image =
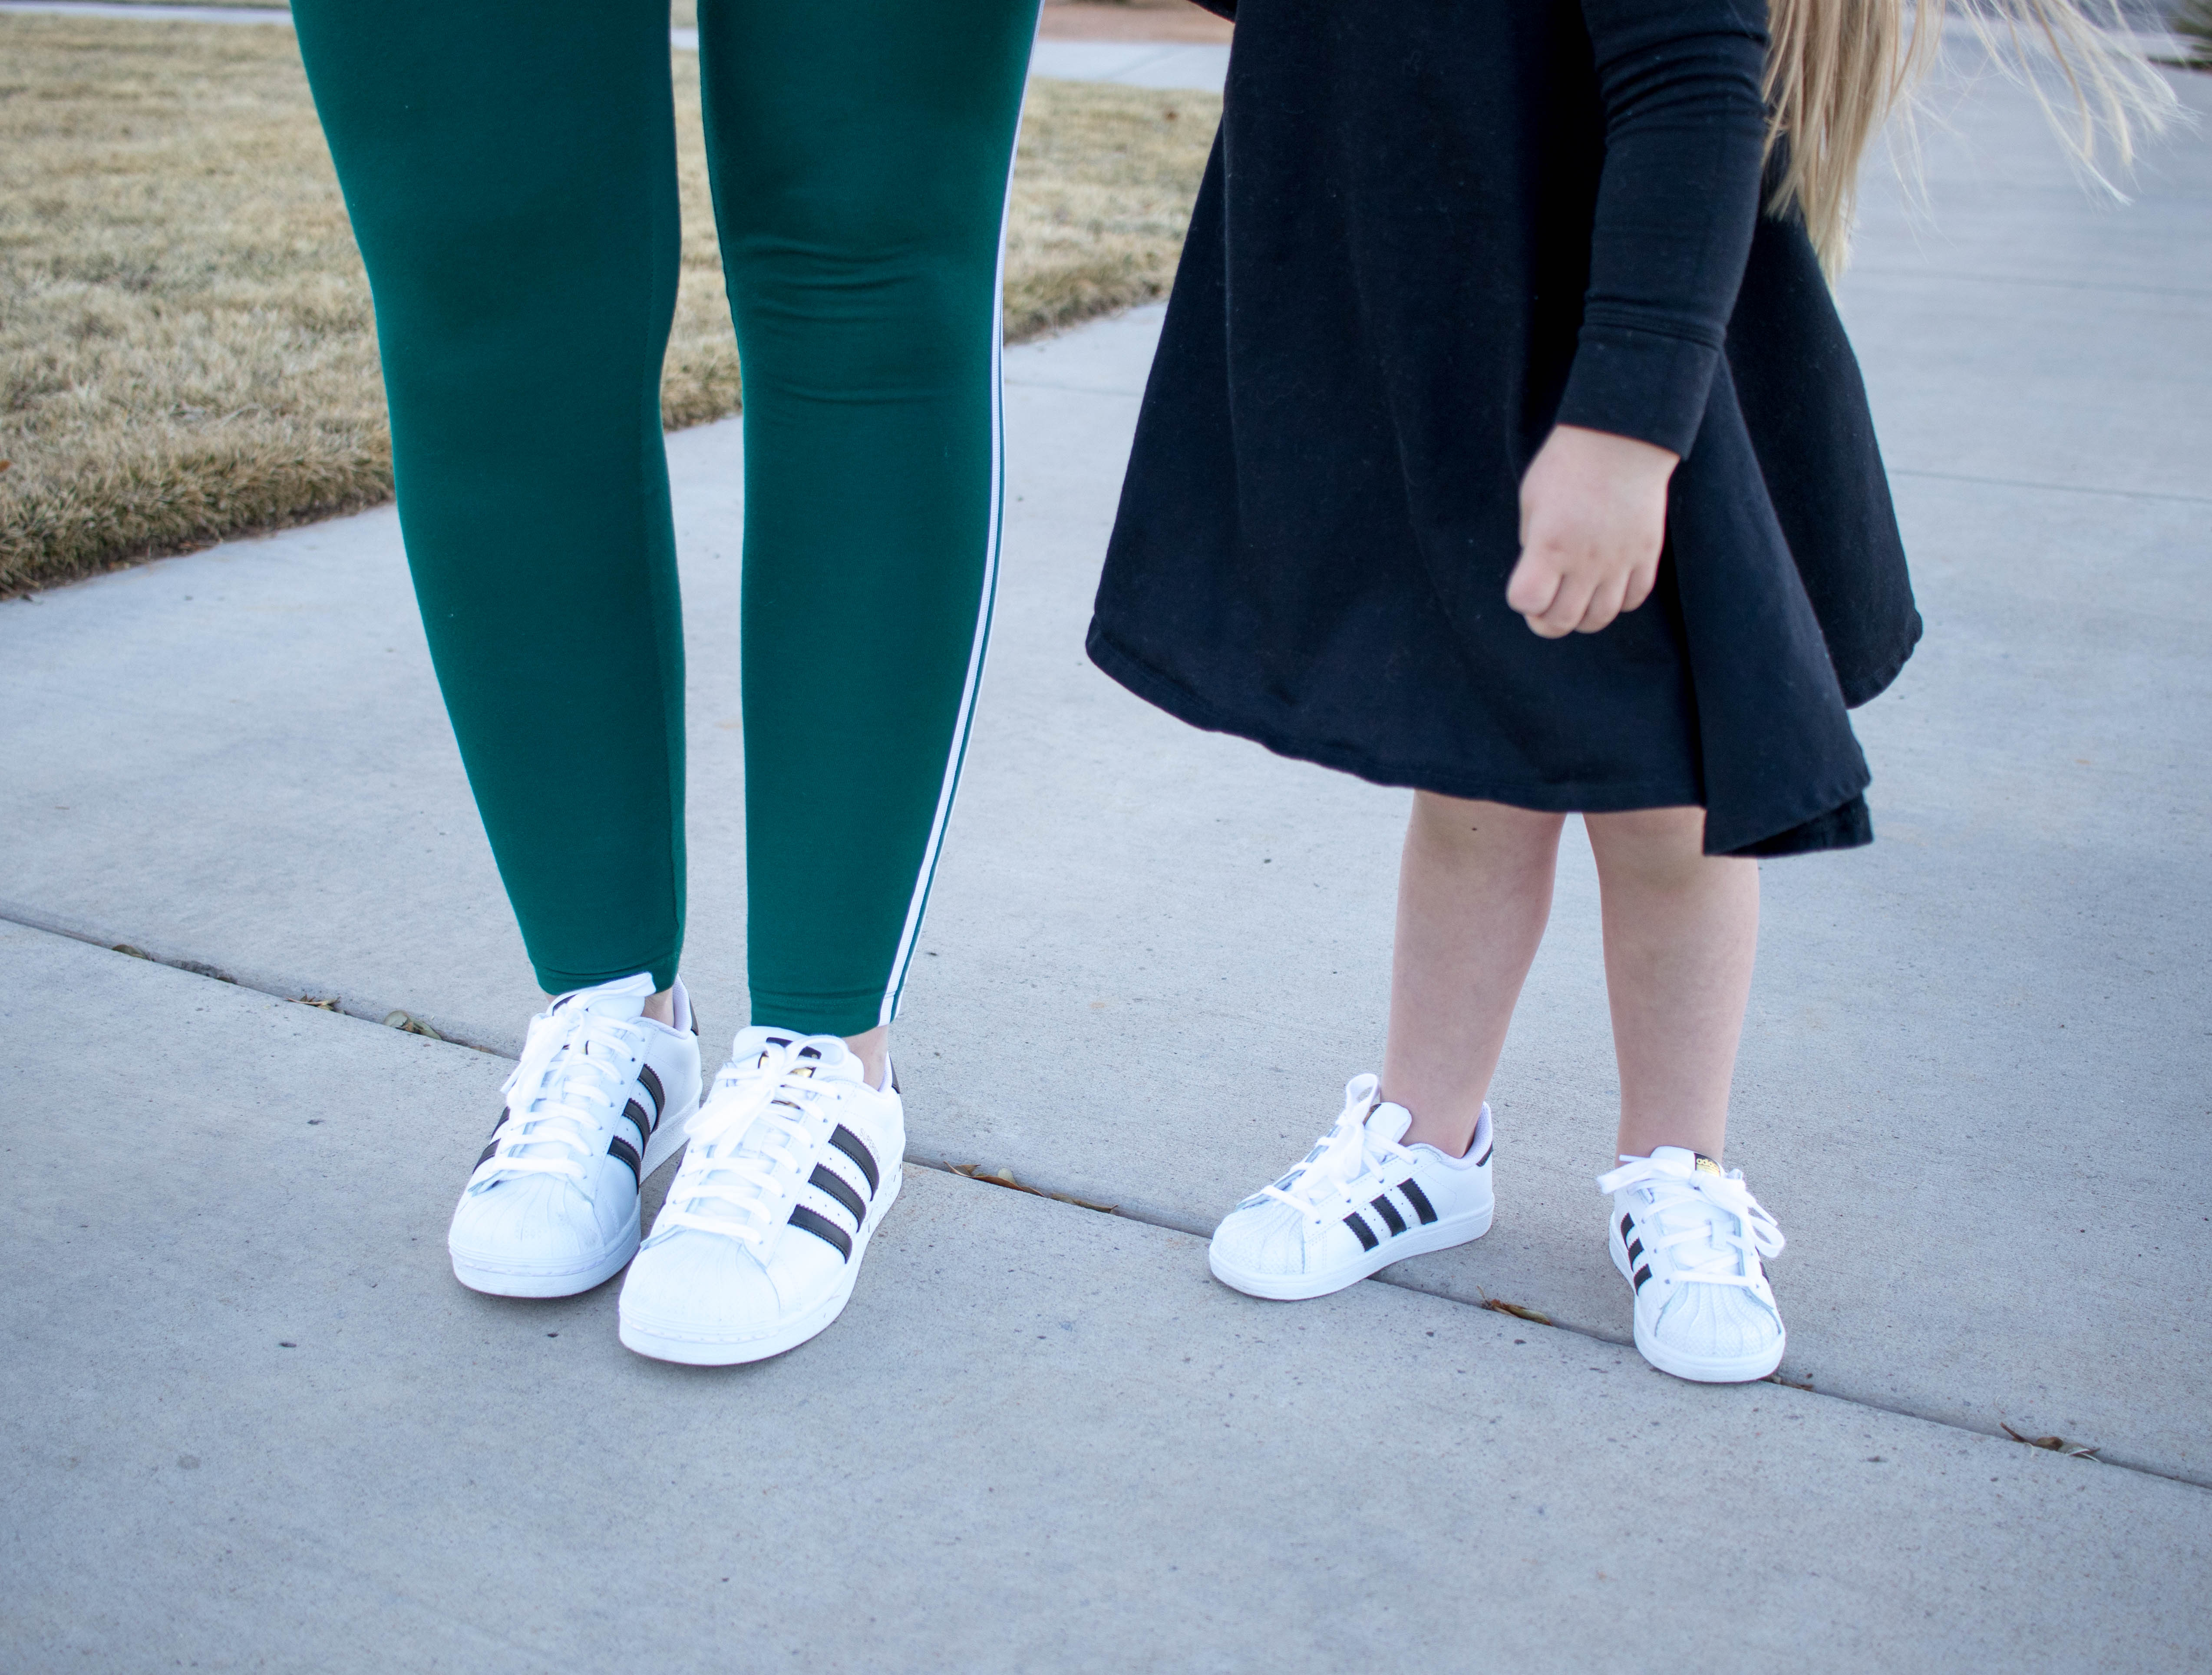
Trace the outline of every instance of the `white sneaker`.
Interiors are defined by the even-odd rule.
[[[744,1031],[690,1128],[689,1148],[652,1231],[627,1276],[619,1303],[621,1343],[645,1356],[696,1365],[730,1365],[776,1355],[818,1334],[837,1317],[851,1295],[868,1242],[901,1189],[904,1136],[902,1100],[894,1082],[879,1090],[868,1087],[860,1063],[839,1038],[754,1026]]]
[[[679,982],[674,990],[675,1027],[643,1017],[643,1004],[654,990],[649,973],[562,996],[531,1022],[521,1060],[505,1084],[501,1116],[456,1208],[449,1233],[449,1251],[456,1278],[473,1289],[497,1295],[543,1298],[572,1295],[598,1286],[618,1271],[639,1247],[639,1184],[683,1144],[685,1123],[697,1105],[701,1077],[698,1046],[688,999]]]
[[[1760,1260],[1778,1254],[1786,1243],[1774,1219],[1749,1193],[1740,1170],[1723,1173],[1715,1160],[1687,1149],[1662,1146],[1648,1158],[1621,1157],[1621,1166],[1598,1179],[1599,1189],[1613,1200],[1608,1241],[1614,1264],[1633,1288],[1635,1346],[1651,1365],[1680,1378],[1701,1382],[1741,1382],[1765,1378],[1783,1358],[1787,1336]]]
[[[1397,1261],[1472,1240],[1489,1230],[1493,1213],[1492,1119],[1486,1105],[1465,1157],[1455,1159],[1427,1145],[1401,1145],[1413,1117],[1402,1105],[1380,1102],[1378,1078],[1364,1074],[1346,1084],[1345,1108],[1330,1131],[1283,1178],[1237,1205],[1216,1229],[1209,1249],[1209,1265],[1217,1279],[1249,1295],[1274,1300],[1310,1300],[1344,1288]]]

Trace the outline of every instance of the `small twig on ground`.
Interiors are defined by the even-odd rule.
[[[1779,1370],[1767,1376],[1766,1380],[1786,1387],[1808,1392],[1814,1391],[1814,1381],[1811,1376],[1802,1374],[1796,1379],[1787,1378]]]
[[[222,969],[206,962],[183,959],[159,959],[137,946],[125,943],[111,945],[111,951],[132,958],[158,964],[222,983],[234,985],[237,980]]]
[[[1019,1182],[1009,1168],[1002,1167],[994,1172],[986,1172],[981,1163],[950,1165],[951,1171],[970,1179],[1009,1189],[1019,1192],[1076,1206],[1098,1213],[1111,1215],[1118,1213],[1118,1207],[1085,1200],[1069,1195],[1041,1189]]]
[[[1530,1307],[1483,1294],[1480,1306],[1485,1309],[1506,1314],[1525,1321],[1547,1326],[1553,1325],[1553,1322],[1548,1315]]]
[[[304,996],[296,997],[296,1003],[335,1013],[339,1008],[338,996],[319,997]]]
[[[2002,1429],[2013,1440],[2027,1446],[2072,1458],[2098,1460],[2100,1445],[2085,1445],[2071,1441],[2053,1434],[2032,1437],[2022,1434],[2003,1422],[2000,1422]]]

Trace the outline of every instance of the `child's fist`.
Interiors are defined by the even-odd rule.
[[[1525,475],[1521,490],[1521,554],[1505,589],[1507,602],[1540,636],[1556,639],[1573,630],[1594,634],[1646,600],[1655,583],[1664,533],[1668,482],[1680,456],[1654,445],[1613,434],[1562,425],[1553,429]]]

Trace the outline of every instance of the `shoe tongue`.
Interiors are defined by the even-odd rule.
[[[649,975],[641,973],[617,982],[573,991],[556,999],[550,1009],[554,1013],[570,1016],[581,1012],[628,1021],[642,1017],[645,1002],[654,991]]]
[[[1384,1143],[1395,1144],[1401,1140],[1411,1126],[1413,1116],[1409,1109],[1395,1103],[1382,1102],[1377,1104],[1364,1121],[1364,1125],[1370,1136]]]
[[[1665,1162],[1688,1173],[1725,1177],[1717,1160],[1688,1148],[1672,1147],[1656,1147],[1650,1155],[1655,1162]],[[1708,1213],[1705,1240],[1676,1248],[1678,1261],[1694,1262],[1710,1254],[1726,1254],[1729,1248],[1718,1239],[1718,1222]],[[1678,1205],[1678,1210],[1686,1210],[1686,1207]],[[1679,1228],[1680,1222],[1668,1223]]]
[[[799,1032],[750,1026],[738,1032],[732,1044],[732,1060],[739,1068],[748,1068],[769,1050],[797,1046],[793,1069],[810,1070],[817,1079],[860,1082],[865,1080],[860,1059],[836,1037],[808,1036]]]

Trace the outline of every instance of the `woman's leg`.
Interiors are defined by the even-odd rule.
[[[751,1010],[755,1023],[852,1037],[875,1072],[921,919],[960,765],[988,634],[1000,522],[999,272],[1004,206],[1037,0],[858,0],[836,7],[771,0],[702,0],[702,58],[716,210],[744,373],[746,506],[742,631]]]
[[[403,530],[432,655],[481,813],[542,987],[564,991],[649,970],[662,990],[673,983],[683,924],[683,675],[679,607],[659,417],[659,381],[678,273],[678,220],[666,0],[300,0],[295,10],[303,55],[374,292]]]
[[[1413,1113],[1406,1143],[1425,1143],[1458,1157],[1472,1140],[1518,996],[1547,923],[1562,816],[1417,791],[1402,852],[1389,1026],[1381,1094]]]
[[[1607,982],[1620,1080],[1620,1154],[1643,1158],[1658,1146],[1679,1147],[1720,1160],[1725,1140],[1729,1097],[1757,947],[1759,888],[1757,862],[1747,859],[1708,856],[1702,852],[1704,810],[1688,807],[1588,816],[1585,819],[1601,882]]]

